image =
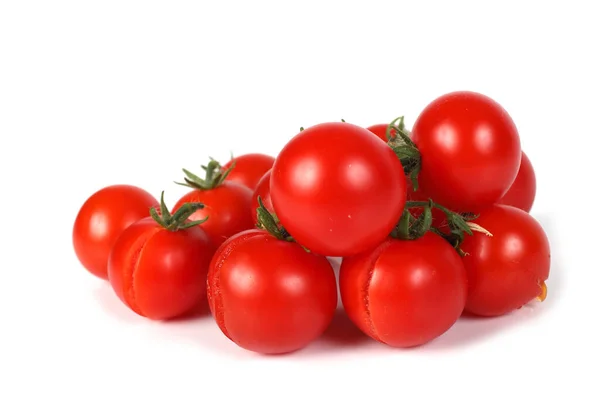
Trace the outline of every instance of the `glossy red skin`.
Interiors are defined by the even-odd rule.
[[[424,192],[431,196],[434,200],[455,211],[468,212],[476,212],[500,200],[514,182],[519,168],[521,156],[520,138],[516,127],[508,113],[496,102],[490,98],[481,94],[463,91],[446,94],[434,100],[421,112],[414,125],[410,136],[421,152],[422,166],[419,176],[419,182]]]
[[[108,279],[107,268],[107,262],[111,248],[118,236],[131,224],[149,215],[150,208],[159,206],[158,201],[149,193],[141,188],[130,185],[112,185],[99,190],[90,196],[82,206],[77,215],[74,224],[72,234],[72,240],[75,252],[82,265],[91,273],[99,278]]]
[[[469,281],[469,292],[466,309],[470,313],[482,316],[497,316],[506,314],[523,306],[542,294],[541,284],[548,279],[551,261],[549,241],[541,225],[525,211],[507,205],[493,205],[482,213],[474,222],[482,226],[492,233],[492,238],[478,232],[472,236],[466,235],[461,249],[469,254],[463,258]]]
[[[253,190],[255,189],[260,179],[266,172],[272,168],[275,158],[268,155],[257,153],[249,153],[236,157],[223,166],[225,170],[229,168],[235,160],[235,166],[231,171],[227,177],[226,180],[239,183]]]
[[[448,243],[434,233],[428,233],[418,240],[398,240],[390,238],[371,251],[353,257],[345,258],[341,264],[339,282],[342,301],[347,314],[357,327],[372,338],[393,347],[404,348],[422,345],[440,336],[453,326],[463,312],[467,295],[467,279],[463,264],[459,255]]]
[[[260,196],[264,206],[269,212],[273,213],[274,211],[271,199],[270,190],[270,184],[271,170],[268,170],[259,181],[255,190],[252,197],[251,215],[255,226],[258,222],[256,209],[259,207],[258,197]]]
[[[176,231],[168,231],[156,223],[150,216],[133,224],[125,230],[116,242],[110,254],[108,266],[109,280],[113,289],[121,301],[139,315],[155,320],[166,320],[182,315],[195,308],[206,295],[206,280],[208,269],[215,247],[201,227],[197,226]]]
[[[302,245],[319,254],[334,257],[350,256],[376,246],[388,236],[400,218],[406,199],[406,183],[402,166],[392,149],[367,129],[349,123],[334,122],[321,124],[305,129],[290,140],[280,153],[273,166],[271,178],[271,196],[275,212],[290,234]]]
[[[222,332],[232,341],[242,348],[255,352],[267,354],[277,354],[288,353],[301,349],[320,336],[330,324],[337,306],[337,290],[334,272],[326,258],[307,252],[298,244],[279,240],[262,230],[250,230],[234,236],[224,243],[214,255],[208,274],[208,297],[210,309]]]
[[[522,151],[522,157],[520,167],[516,178],[509,190],[498,203],[514,206],[527,212],[530,212],[533,206],[536,194],[536,178],[534,170],[530,160],[526,154]]]
[[[369,126],[367,129],[373,133],[385,142],[387,143],[388,142],[387,133],[387,129],[389,125],[390,124],[377,124],[375,125]],[[392,138],[395,137],[395,132],[392,130],[390,133]]]
[[[214,189],[206,190],[192,190],[179,199],[173,208],[172,214],[184,204],[190,202],[199,202],[204,204],[204,208],[197,211],[188,218],[193,221],[208,218],[202,225],[203,230],[207,233],[214,244],[218,246],[231,236],[242,231],[250,229],[254,226],[251,214],[252,190],[238,183],[225,181]]]

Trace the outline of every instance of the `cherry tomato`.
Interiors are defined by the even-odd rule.
[[[191,311],[206,296],[206,278],[209,265],[216,248],[200,225],[186,227],[182,222],[167,229],[167,223],[161,224],[152,217],[146,217],[129,226],[118,238],[110,254],[108,265],[108,276],[112,287],[122,302],[139,315],[156,320],[170,319]]]
[[[499,201],[508,190],[515,179],[519,168],[521,156],[520,138],[516,127],[508,113],[496,102],[490,98],[478,93],[462,91],[446,94],[434,100],[419,115],[412,130],[411,137],[421,153],[421,170],[419,174],[419,184],[425,192],[437,202],[457,212],[475,212]]]
[[[378,124],[368,127],[367,129],[373,133],[385,142],[387,143],[388,142],[387,131],[389,124]],[[390,134],[392,138],[395,137],[395,131],[391,129]]]
[[[206,180],[186,172],[186,182],[193,190],[182,196],[172,209],[173,214],[184,204],[197,202],[204,204],[204,208],[197,211],[189,217],[192,221],[208,218],[202,225],[203,229],[217,246],[224,242],[229,237],[240,232],[254,227],[253,220],[251,215],[252,191],[247,187],[236,182],[225,180],[225,172],[220,170],[218,163],[211,161],[207,167]]]
[[[107,279],[107,262],[112,245],[125,228],[142,218],[147,217],[150,207],[158,207],[158,201],[152,195],[141,188],[129,185],[112,185],[99,190],[90,196],[84,203],[78,213],[75,220],[72,233],[72,240],[75,252],[82,265],[92,274],[103,279]]]
[[[260,179],[266,172],[272,168],[275,158],[268,155],[256,153],[251,153],[235,157],[222,167],[229,170],[235,161],[234,167],[229,174],[226,179],[230,181],[239,183],[253,190],[255,189]]]
[[[522,153],[521,164],[516,178],[509,190],[499,202],[499,203],[513,206],[521,209],[527,212],[530,212],[534,202],[536,194],[536,176],[532,165],[527,155],[523,151]]]
[[[406,183],[402,166],[392,149],[384,142],[364,128],[345,122],[322,123],[306,129],[290,140],[277,157],[271,174],[271,196],[275,212],[290,234],[302,245],[319,254],[334,257],[343,257],[359,253],[377,245],[388,236],[401,216],[406,201]]]
[[[474,222],[489,231],[493,236],[488,236],[477,232],[472,236],[467,235],[461,247],[468,254],[463,258],[469,281],[469,292],[466,309],[473,314],[484,316],[499,316],[517,309],[538,297],[543,300],[546,294],[545,282],[549,276],[551,256],[549,242],[545,233],[540,224],[525,211],[506,205],[494,205],[481,213]]]
[[[208,276],[208,296],[210,309],[222,332],[232,341],[242,348],[259,353],[272,354],[289,353],[303,348],[323,333],[333,318],[337,305],[337,290],[334,272],[326,258],[307,252],[299,244],[277,239],[268,232],[260,230],[248,230],[230,238],[216,251],[210,266]]]
[[[269,170],[259,181],[252,197],[251,215],[255,226],[258,222],[257,217],[257,209],[259,206],[258,197],[260,196],[264,206],[269,212],[273,213],[273,208],[270,193],[270,184],[271,170]]]
[[[372,250],[352,257],[344,258],[340,268],[339,286],[343,305],[347,314],[357,327],[373,339],[393,347],[410,347],[422,345],[438,337],[451,328],[463,312],[467,295],[467,279],[463,264],[456,250],[440,237],[431,232],[416,240],[398,240],[390,238]]]

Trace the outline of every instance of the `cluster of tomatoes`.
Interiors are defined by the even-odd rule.
[[[403,118],[366,128],[345,121],[322,123],[299,131],[281,150],[276,158],[260,154],[244,154],[223,165],[211,159],[200,176],[187,170],[182,184],[191,188],[171,209],[143,189],[129,185],[110,186],[95,192],[82,206],[74,224],[73,245],[80,262],[93,274],[109,281],[117,296],[135,313],[151,319],[170,319],[190,312],[207,300],[212,315],[224,335],[242,348],[261,353],[288,353],[304,347],[321,335],[331,323],[338,304],[338,288],[344,310],[352,322],[369,337],[393,347],[410,347],[425,344],[448,331],[463,313],[491,317],[509,313],[536,299],[544,301],[550,266],[550,250],[547,236],[538,222],[529,214],[537,191],[533,167],[521,148],[519,133],[509,114],[493,99],[475,92],[452,92],[435,99],[418,116],[411,132],[406,129]],[[343,258],[337,280],[328,257]]]

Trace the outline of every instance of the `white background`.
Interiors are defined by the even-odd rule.
[[[0,399],[30,398],[130,399],[260,399],[431,398],[509,398],[546,398],[548,394],[598,399],[597,379],[599,270],[597,222],[599,77],[598,45],[600,27],[592,2],[429,2],[425,1],[353,2],[175,1],[7,1],[0,2],[0,146],[2,210],[0,288]],[[479,90],[500,102],[511,113],[538,176],[538,196],[532,212],[549,234],[553,256],[548,300],[505,317],[488,320],[462,320],[440,339],[416,350],[395,350],[356,335],[341,317],[323,338],[301,352],[281,357],[265,357],[243,351],[225,338],[210,318],[168,323],[151,322],[133,314],[116,299],[107,284],[85,272],[72,251],[71,228],[78,209],[88,196],[105,185],[124,182],[141,186],[158,196],[164,188],[169,206],[186,190],[175,185],[183,167],[196,169],[211,156],[226,160],[230,153],[263,152],[274,154],[303,126],[342,119],[365,126],[405,115],[409,129],[421,109],[438,95],[457,89]]]

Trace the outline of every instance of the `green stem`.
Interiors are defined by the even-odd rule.
[[[204,208],[204,203],[184,203],[172,216],[164,201],[164,190],[161,194],[160,215],[154,207],[150,208],[150,215],[160,226],[170,231],[175,231],[185,229],[202,224],[209,218],[207,217],[201,220],[192,221],[188,221],[189,217],[197,211]]]
[[[184,182],[174,182],[177,184],[199,190],[210,190],[215,188],[222,184],[235,166],[235,160],[230,167],[225,170],[222,167],[219,162],[211,158],[209,163],[200,167],[205,171],[205,175],[204,179],[186,169],[182,169],[185,175]]]

